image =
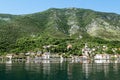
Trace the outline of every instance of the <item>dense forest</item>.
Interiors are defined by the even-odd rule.
[[[74,55],[82,55],[82,48],[84,48],[85,44],[86,43],[87,43],[89,48],[95,48],[96,50],[95,54],[102,54],[106,53],[113,54],[120,54],[120,49],[119,51],[120,46],[120,42],[118,41],[107,41],[99,38],[89,37],[88,39],[84,38],[82,39],[66,38],[55,38],[48,36],[42,36],[38,35],[38,36],[25,37],[18,39],[14,44],[8,43],[10,42],[5,42],[1,43],[0,49],[1,55],[6,55],[8,53],[13,53],[18,54],[20,53],[35,52],[35,53],[39,51],[45,52],[49,52],[49,51],[54,54],[61,54],[65,53],[67,55],[73,54]],[[103,46],[107,46],[108,49],[105,51],[103,51]],[[67,48],[68,45],[72,45],[72,48],[68,49]],[[117,49],[114,53],[112,49]],[[44,46],[49,46],[48,48],[44,48]]]

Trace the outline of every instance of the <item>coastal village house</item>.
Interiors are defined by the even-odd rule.
[[[7,59],[12,60],[13,56],[13,54],[7,54],[6,57]]]
[[[92,49],[87,46],[87,44],[84,45],[86,46],[82,49],[82,53],[83,57],[85,57],[90,58],[88,57],[93,56],[93,59],[101,60],[102,59],[111,59],[111,55],[109,54],[104,54],[106,53],[102,54],[95,54],[96,49],[94,48],[92,48]],[[103,46],[103,51],[107,50],[107,46]],[[116,55],[112,56],[112,57],[116,57],[114,56]]]
[[[111,55],[107,54],[96,54],[94,57],[94,59],[100,60],[101,59],[111,59]]]
[[[44,54],[43,52],[42,59],[50,59],[50,52],[45,52]]]
[[[28,56],[27,59],[30,59],[31,57],[37,59],[35,60],[40,59],[50,59],[50,52],[46,52],[42,53],[41,51],[36,52],[38,53],[30,52],[29,52],[24,55]]]
[[[90,49],[87,45],[86,43],[85,46],[82,50],[82,55],[88,57],[89,57],[89,54],[91,54],[91,50]]]
[[[72,45],[70,44],[69,43],[67,47],[68,51],[70,49],[72,49]]]

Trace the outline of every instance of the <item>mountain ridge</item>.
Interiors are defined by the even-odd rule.
[[[80,39],[84,38],[86,39],[91,37],[100,38],[109,41],[120,41],[120,14],[102,12],[94,11],[89,9],[73,8],[65,8],[61,9],[55,8],[51,8],[42,12],[33,13],[33,14],[18,15],[4,14],[0,14],[0,44],[2,45],[3,43],[12,44],[14,45],[15,42],[21,38],[26,37],[37,36],[39,35],[44,36],[48,36],[60,39],[63,38],[67,38]]]
[[[92,27],[89,26],[103,26],[103,28],[104,28],[109,27],[111,29],[112,30],[119,29],[120,23],[119,25],[120,19],[120,15],[113,13],[108,13],[102,12],[102,13],[88,9],[74,8],[65,8],[61,9],[57,8],[51,8],[45,11],[31,14],[21,15],[2,14],[0,14],[0,21],[8,21],[9,23],[14,25],[14,24],[18,26],[25,26],[24,29],[27,26],[33,25],[32,26],[27,28],[29,30],[28,28],[35,27],[37,28],[35,30],[37,31],[39,27],[39,30],[46,27],[46,28],[51,27],[51,29],[53,28],[57,30],[63,32],[61,33],[66,34],[68,35],[69,33],[69,36],[73,35],[78,32],[79,34],[80,30],[85,31],[86,29],[86,33],[87,33],[91,36],[95,36],[96,37],[93,32],[88,31],[90,30],[90,28],[92,29]],[[114,26],[112,27],[111,27],[108,26]],[[91,30],[91,31],[95,31],[93,30]],[[93,34],[91,35],[90,33],[91,33]],[[87,30],[88,28],[89,30]],[[102,38],[101,36],[100,38]],[[117,40],[119,40],[118,38]],[[105,24],[102,24],[103,23]],[[112,29],[111,28],[114,28]]]

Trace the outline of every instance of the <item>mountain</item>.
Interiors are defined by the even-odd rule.
[[[28,37],[41,35],[42,36],[48,36],[61,39],[62,38],[70,38],[77,39],[93,37],[97,37],[105,40],[112,41],[120,41],[120,16],[119,14],[111,13],[100,12],[87,9],[75,8],[65,8],[61,9],[55,8],[51,8],[45,11],[31,14],[21,15],[2,14],[0,14],[0,47],[1,49],[3,45],[6,45],[6,47],[5,48],[6,50],[8,46],[7,45],[9,44],[14,44],[19,39],[23,37]],[[9,47],[11,47],[10,45]]]

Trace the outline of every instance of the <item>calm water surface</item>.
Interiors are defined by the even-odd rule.
[[[46,62],[41,62],[35,63],[37,62],[29,63],[24,62],[10,63],[0,63],[0,80],[120,80],[120,64],[118,63],[79,63],[81,62],[72,63],[68,61],[60,62],[53,62],[55,63],[48,61],[44,61]]]

